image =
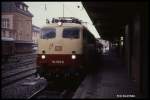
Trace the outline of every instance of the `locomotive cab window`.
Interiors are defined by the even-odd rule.
[[[63,38],[79,38],[79,35],[80,29],[76,28],[65,28],[63,31]]]
[[[56,29],[50,28],[52,29],[42,29],[43,32],[41,36],[42,39],[46,39],[55,38],[56,36]]]

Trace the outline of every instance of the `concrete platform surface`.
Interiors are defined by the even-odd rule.
[[[134,81],[130,80],[128,76],[127,69],[121,62],[119,58],[114,54],[112,54],[111,52],[106,55],[104,55],[102,59],[102,63],[98,65],[100,67],[98,71],[94,73],[88,74],[84,81],[82,83],[79,87],[75,93],[73,97],[73,99],[80,98],[84,99],[85,98],[135,98],[136,96],[136,86],[134,85]]]

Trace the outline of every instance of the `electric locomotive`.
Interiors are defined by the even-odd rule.
[[[37,73],[38,73],[46,78],[50,78],[54,76],[54,77],[65,76],[79,75],[80,73],[85,68],[83,67],[86,62],[88,62],[88,54],[92,51],[87,51],[90,49],[95,48],[95,41],[96,41],[94,37],[89,31],[86,27],[83,26],[79,20],[71,17],[72,18],[66,18],[62,17],[64,18],[54,19],[53,19],[52,23],[47,24],[47,25],[42,28],[42,34],[39,40],[38,41],[37,60]]]

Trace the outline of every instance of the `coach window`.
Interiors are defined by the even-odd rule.
[[[55,38],[56,36],[56,29],[44,29],[42,34],[41,38],[46,39]]]
[[[63,31],[63,38],[79,38],[79,35],[80,29],[76,28],[65,28]]]

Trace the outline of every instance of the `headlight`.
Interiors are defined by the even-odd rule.
[[[62,22],[58,22],[58,25],[61,26],[62,24]]]
[[[76,59],[76,55],[72,55],[72,59]]]
[[[41,58],[44,59],[45,59],[45,55],[42,55]]]

